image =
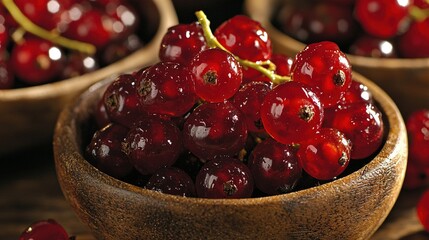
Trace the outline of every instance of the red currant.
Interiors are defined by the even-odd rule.
[[[207,45],[205,41],[204,35],[200,24],[196,22],[189,24],[180,24],[170,27],[167,32],[163,37],[159,51],[159,57],[161,61],[166,61],[177,62],[186,65],[193,59],[193,57],[201,51],[207,49]]]
[[[324,107],[332,106],[338,103],[341,98],[351,85],[352,77],[352,72],[350,63],[347,57],[338,47],[335,43],[327,41],[321,42],[310,44],[297,54],[292,65],[292,80],[307,84],[313,88],[313,91],[316,91]]]
[[[151,174],[164,167],[168,167],[173,165],[180,155],[182,151],[182,141],[180,131],[177,127],[170,122],[152,117],[153,118],[148,117],[135,124],[135,126],[130,129],[126,137],[125,144],[123,144],[122,149],[127,154],[135,168],[143,175]]]
[[[261,107],[260,113],[263,125],[268,134],[276,140],[284,144],[300,143],[302,141],[315,135],[316,131],[320,129],[322,123],[324,111],[321,102],[314,92],[313,92],[305,85],[301,83],[292,81],[279,85],[271,91],[267,93]]]
[[[418,218],[423,226],[426,230],[427,231],[429,231],[429,190],[426,190],[420,198],[417,205],[416,209]]]
[[[155,172],[149,179],[145,187],[148,189],[153,190],[167,194],[169,194],[187,197],[193,197],[196,195],[195,191],[195,187],[193,182],[189,175],[184,171],[178,168],[171,167],[167,168],[162,168]]]
[[[218,48],[214,48],[210,49],[204,50],[197,54],[190,63],[189,66],[194,76],[195,82],[195,90],[197,95],[202,99],[209,102],[221,102],[232,97],[238,90],[242,82],[242,73],[241,66],[234,57],[234,56]]]
[[[250,155],[248,165],[254,178],[255,186],[264,193],[272,195],[290,192],[293,190],[301,176],[302,169],[298,161],[296,149],[290,145],[285,145],[277,142],[271,138],[268,138],[255,147]]]
[[[122,178],[126,176],[132,172],[133,168],[128,158],[125,153],[121,151],[126,136],[128,132],[128,128],[118,124],[110,124],[99,130],[94,134],[90,143],[87,147],[86,151],[90,162],[92,164],[101,171],[111,176],[118,178]]]
[[[48,219],[46,220],[41,220],[36,222],[32,224],[20,235],[19,240],[69,240],[69,237],[67,233],[63,227],[53,219]]]
[[[399,37],[399,44],[398,44],[400,52],[403,57],[410,58],[424,58],[429,57],[429,47],[427,43],[429,40],[429,17],[428,17],[421,21],[416,21],[412,22],[409,28],[404,34]]]
[[[180,116],[188,112],[194,105],[197,99],[195,92],[195,86],[191,72],[185,67],[179,63],[165,62],[159,62],[141,72],[139,77],[137,72],[135,75],[137,79],[136,86],[138,92],[141,109],[152,114],[158,114],[172,116]]]
[[[186,121],[183,128],[183,136],[184,146],[203,161],[209,160],[214,157],[227,155],[232,156],[236,155],[244,146],[247,138],[247,129],[243,114],[232,104],[227,101],[222,103],[206,103],[199,106],[193,111]]]
[[[247,198],[251,197],[253,190],[253,180],[249,169],[245,164],[234,158],[227,157],[223,158],[214,159],[204,164],[196,178],[196,188],[197,196],[203,198]]]
[[[9,89],[13,87],[15,82],[12,70],[11,71],[10,63],[5,59],[0,56],[0,89]]]
[[[363,35],[358,38],[353,42],[349,48],[349,53],[354,55],[370,57],[381,58],[394,58],[398,57],[396,51],[394,44],[389,40],[368,35]]]
[[[339,104],[341,105],[345,105],[349,104],[362,102],[365,103],[373,103],[373,99],[372,94],[369,90],[367,86],[357,81],[352,80],[352,82],[350,88],[346,91],[344,95],[340,100]]]
[[[415,111],[411,113],[407,120],[406,124],[409,138],[409,160],[414,164],[425,167],[429,167],[429,110],[425,109],[421,109]]]
[[[344,134],[335,129],[329,128],[321,128],[313,138],[309,139],[300,145],[298,152],[299,161],[303,169],[311,176],[320,180],[332,180],[341,174],[346,168],[350,160],[351,144]]]
[[[355,7],[355,14],[359,22],[366,32],[374,36],[382,38],[387,38],[395,36],[398,32],[402,24],[405,20],[408,15],[408,8],[410,4],[410,1],[394,0],[356,0]]]
[[[403,187],[406,189],[416,189],[428,186],[429,184],[429,167],[427,168],[421,167],[409,160],[407,164],[406,173],[404,180]]]

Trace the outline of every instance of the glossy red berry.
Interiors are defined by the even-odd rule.
[[[258,134],[265,133],[261,118],[260,113],[261,106],[266,94],[271,90],[271,86],[264,82],[250,82],[250,83],[243,85],[239,91],[235,94],[231,101],[244,115],[247,126],[249,132]]]
[[[108,86],[104,93],[103,98],[105,109],[110,120],[117,123],[130,127],[142,117],[144,113],[141,110],[139,97],[136,88],[136,80],[134,76],[130,74],[121,74]]]
[[[427,231],[429,231],[429,190],[426,190],[420,197],[416,207],[417,214],[418,218],[425,229]]]
[[[409,141],[409,157],[410,163],[420,166],[425,167],[429,167],[429,110],[425,109],[421,109],[415,111],[410,114],[407,120],[406,125],[408,133]]]
[[[243,59],[254,61],[259,61],[268,60],[271,58],[272,52],[271,40],[266,31],[259,22],[255,21],[244,15],[238,15],[229,19],[223,23],[216,29],[214,34],[220,43],[227,49],[235,55]]]
[[[367,86],[362,83],[358,82],[359,81],[352,80],[352,82],[350,88],[346,91],[344,95],[340,100],[339,105],[345,105],[349,104],[362,102],[365,103],[373,103],[373,97]]]
[[[180,155],[183,149],[180,131],[177,127],[170,122],[155,118],[146,118],[135,124],[129,131],[126,137],[125,143],[122,147],[122,151],[126,152],[132,164],[143,175],[151,174],[164,167],[168,167],[173,165]]]
[[[134,168],[131,164],[126,154],[122,150],[122,145],[125,141],[125,138],[128,132],[128,128],[118,124],[109,124],[95,133],[92,138],[90,143],[87,147],[86,151],[89,162],[101,171],[116,178],[122,178],[130,174]]]
[[[171,167],[167,168],[162,168],[156,171],[149,179],[145,187],[147,189],[154,190],[162,193],[180,196],[189,197],[193,197],[196,195],[195,191],[195,187],[193,182],[189,175],[184,171],[178,168]]]
[[[161,61],[165,61],[176,62],[186,65],[193,59],[195,55],[199,53],[199,52],[208,48],[206,43],[202,29],[200,24],[196,22],[189,24],[180,24],[173,26],[168,29],[166,33],[163,37],[159,51],[159,57]]]
[[[42,220],[35,222],[32,224],[20,235],[19,240],[69,240],[69,237],[67,233],[63,227],[53,219],[48,219],[46,220]]]
[[[409,158],[408,161],[403,186],[404,189],[410,189],[410,190],[424,187],[429,186],[429,167],[422,167],[416,164]]]
[[[94,119],[96,123],[98,128],[100,129],[111,123],[111,121],[107,113],[105,104],[104,103],[104,99],[101,98],[98,102],[95,108],[94,113]]]
[[[355,7],[355,13],[356,17],[366,32],[374,36],[382,38],[389,38],[395,36],[401,28],[401,24],[405,21],[408,15],[408,8],[410,4],[410,1],[396,0],[356,0]]]
[[[247,166],[243,163],[235,158],[226,157],[212,160],[206,163],[199,172],[196,178],[196,188],[197,196],[201,198],[247,198],[251,197],[254,188],[252,176]]]
[[[9,34],[9,27],[6,23],[6,15],[4,11],[5,10],[0,10],[0,53],[4,52],[7,49],[10,37]]]
[[[318,96],[305,85],[301,83],[292,81],[279,85],[267,94],[262,104],[260,112],[263,125],[269,135],[276,140],[284,144],[288,144],[299,143],[308,138],[312,138],[316,132],[321,126],[323,118],[323,108]]]
[[[245,120],[243,115],[234,105],[227,101],[222,103],[204,103],[196,108],[187,119],[182,130],[183,136],[184,146],[203,161],[209,160],[216,157],[225,155],[232,156],[236,155],[244,146],[247,138],[247,129]]]
[[[398,45],[401,55],[406,58],[425,58],[429,57],[429,47],[427,43],[429,40],[429,17],[428,17],[421,21],[416,21],[412,22],[407,31],[399,37]]]
[[[387,39],[380,38],[369,35],[363,35],[358,38],[350,45],[349,49],[349,53],[355,55],[360,56],[380,58],[394,58],[398,57],[396,47],[392,41]]]
[[[304,83],[312,87],[313,91],[317,93],[324,107],[332,106],[338,103],[340,99],[349,88],[352,80],[352,74],[351,65],[347,57],[334,42],[325,41],[307,45],[304,49],[297,54],[292,65],[292,79],[295,81]]]
[[[308,174],[313,177],[320,180],[332,180],[341,174],[346,168],[350,160],[351,144],[344,134],[335,129],[329,128],[321,128],[313,138],[309,139],[300,145],[298,152],[299,163]]]
[[[35,85],[49,82],[55,80],[55,78],[59,76],[64,67],[64,55],[62,50],[54,45],[49,41],[38,38],[28,38],[21,44],[15,44],[11,52],[10,61],[11,67],[16,77],[17,77],[22,81],[30,85]]]
[[[242,82],[242,71],[241,66],[235,58],[229,53],[218,48],[213,48],[211,49],[203,50],[195,56],[189,64],[189,67],[194,77],[195,83],[195,93],[202,99],[209,102],[222,102],[232,97],[238,90]]]
[[[297,149],[289,145],[285,145],[277,142],[271,138],[268,138],[257,145],[253,150],[249,158],[248,166],[253,176],[256,187],[261,191],[267,194],[273,195],[291,192],[295,187],[301,176],[302,170],[297,157]]]
[[[158,114],[172,116],[181,116],[188,112],[194,105],[197,99],[193,77],[190,71],[185,67],[179,63],[167,62],[159,62],[141,72],[139,77],[138,72],[135,75],[137,79],[136,86],[139,98],[141,109],[151,114]]]
[[[363,159],[368,157],[375,153],[379,149],[383,142],[384,134],[384,125],[381,112],[375,105],[368,103],[354,103],[356,104],[345,105],[340,108],[335,109],[333,112],[325,112],[333,115],[326,115],[325,119],[324,126],[337,129],[343,133],[350,140],[352,145],[351,158],[354,159]]]

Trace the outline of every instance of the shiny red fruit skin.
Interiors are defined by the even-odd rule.
[[[426,190],[421,196],[417,204],[416,209],[418,218],[426,231],[429,231],[429,190]]]
[[[410,114],[406,122],[407,129],[409,141],[409,162],[418,166],[429,168],[429,109],[419,109]]]
[[[424,20],[420,21],[416,21],[412,22],[408,29],[404,34],[399,37],[399,42],[398,44],[401,56],[407,58],[425,58],[429,57],[429,48],[428,44],[429,38],[429,18],[425,18]]]
[[[46,220],[41,220],[36,222],[32,224],[20,235],[19,240],[69,240],[69,237],[67,233],[63,227],[53,219],[48,219]]]
[[[143,175],[151,174],[164,167],[169,167],[173,165],[180,155],[183,149],[180,131],[177,127],[170,122],[153,117],[151,118],[146,118],[135,124],[129,131],[126,137],[125,143],[122,147],[122,151],[126,152],[132,165]]]
[[[140,106],[142,110],[150,114],[156,114],[172,116],[181,116],[188,112],[194,105],[197,99],[197,95],[195,93],[195,83],[191,72],[184,66],[182,64],[170,62],[159,62],[140,72],[140,75],[136,72],[136,86],[139,98]]]
[[[25,39],[24,43],[14,45],[10,57],[10,61],[11,67],[16,77],[17,77],[23,82],[30,85],[35,85],[49,82],[55,80],[61,73],[64,67],[64,54],[61,49],[57,48],[51,42],[38,38],[33,37]],[[52,49],[56,54],[52,55]]]
[[[130,174],[134,169],[125,153],[121,151],[122,145],[129,130],[129,129],[119,124],[110,124],[95,132],[91,140],[91,141],[86,150],[89,162],[101,171],[116,178],[122,178]]]
[[[409,158],[408,161],[403,186],[404,189],[409,189],[411,190],[429,186],[429,167],[422,167],[416,164]]]
[[[350,45],[349,49],[349,53],[354,55],[370,57],[381,58],[394,58],[398,57],[396,46],[391,40],[376,37],[369,35],[363,35],[358,38]]]
[[[200,158],[203,162],[219,156],[235,156],[244,147],[248,133],[243,114],[232,104],[227,101],[220,103],[205,103],[199,106],[190,114],[185,123],[182,131],[184,144],[185,148],[189,150],[195,155]]]
[[[292,81],[279,85],[267,94],[261,106],[261,118],[265,129],[269,135],[277,141],[286,144],[296,144],[314,136],[315,132],[321,128],[324,112],[321,102],[314,92],[310,90],[310,88],[304,84]]]
[[[270,60],[272,53],[271,41],[266,30],[262,27],[260,23],[255,21],[244,15],[236,15],[223,23],[216,29],[214,34],[218,40],[224,47],[235,55],[243,59],[254,61]]]
[[[311,176],[320,180],[332,180],[341,174],[347,167],[350,161],[351,146],[350,141],[346,138],[344,134],[337,130],[332,128],[321,128],[314,138],[309,139],[300,145],[298,152],[298,156],[299,162],[303,169]]]
[[[241,66],[234,56],[229,53],[218,48],[214,48],[210,49],[204,50],[197,54],[189,64],[189,67],[194,77],[196,94],[202,99],[209,102],[222,102],[232,97],[238,90],[242,82],[243,75]]]
[[[311,86],[313,90],[317,93],[324,107],[329,107],[338,103],[351,84],[352,78],[352,74],[351,65],[347,57],[339,48],[337,44],[327,41],[307,45],[304,49],[297,54],[292,65],[292,77],[293,81],[301,82]]]
[[[177,62],[186,65],[193,59],[195,55],[199,53],[199,52],[208,48],[206,43],[202,29],[200,24],[196,22],[189,24],[180,24],[170,27],[167,32],[163,37],[159,51],[159,57],[161,61],[166,61]]]
[[[162,193],[180,196],[189,197],[195,197],[196,193],[195,192],[195,187],[193,181],[187,173],[181,169],[173,167],[165,168],[160,169],[153,174],[149,179],[145,186],[146,189],[154,190]]]
[[[237,159],[228,157],[224,157],[222,158],[214,159],[204,164],[196,178],[196,188],[197,196],[201,198],[250,198],[253,192],[254,184],[252,176],[250,171],[246,165]]]
[[[340,100],[339,105],[345,105],[349,104],[362,102],[365,103],[373,103],[373,97],[367,86],[357,81],[353,80],[352,81],[350,88],[346,91],[344,95]]]
[[[379,149],[383,142],[384,134],[384,123],[382,118],[382,114],[378,108],[375,105],[367,103],[354,103],[356,104],[345,105],[340,108],[335,109],[335,111],[326,111],[326,113],[323,126],[337,129],[345,134],[346,137],[350,140],[352,145],[351,158],[354,159],[363,159],[368,157],[375,153]]]
[[[402,23],[408,15],[408,8],[410,4],[410,1],[392,0],[356,0],[355,7],[355,13],[356,17],[365,31],[370,34],[377,37],[384,38],[389,38],[395,36],[398,32]]]
[[[253,150],[249,158],[248,166],[253,176],[256,187],[263,192],[270,195],[280,194],[290,192],[293,190],[301,176],[302,168],[298,161],[297,152],[295,148],[290,145],[285,145],[277,142],[271,138],[268,138],[257,145]]]

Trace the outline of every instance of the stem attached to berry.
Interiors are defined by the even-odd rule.
[[[92,55],[96,52],[96,48],[94,45],[66,38],[56,33],[48,31],[35,24],[23,14],[19,8],[14,2],[13,0],[0,0],[7,9],[16,22],[19,23],[20,27],[26,31],[31,33],[37,36],[50,41],[54,43],[67,48],[72,49],[85,53]]]
[[[240,58],[229,51],[225,47],[221,45],[212,32],[210,28],[210,22],[209,20],[203,11],[198,11],[194,14],[196,15],[204,33],[204,36],[209,47],[212,48],[219,48],[233,55],[236,59],[242,66],[254,69],[260,72],[264,75],[268,77],[274,84],[280,84],[286,82],[291,81],[291,76],[282,76],[277,74],[276,75],[274,71],[276,67],[275,64],[268,60],[266,61],[261,61],[255,62],[248,60]],[[264,67],[268,65],[268,68]]]

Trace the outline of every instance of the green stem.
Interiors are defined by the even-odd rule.
[[[275,64],[270,61],[263,61],[255,62],[248,60],[242,59],[228,51],[216,38],[212,32],[210,28],[210,22],[207,17],[203,11],[197,11],[195,14],[198,20],[202,27],[203,32],[207,43],[210,48],[219,48],[223,50],[232,54],[241,65],[245,67],[254,69],[260,72],[264,75],[268,77],[274,84],[280,84],[291,80],[291,76],[282,76],[277,74],[276,75],[274,71],[276,67]],[[268,68],[264,67],[264,66],[268,65]]]
[[[419,21],[423,21],[425,19],[429,16],[429,9],[422,9],[420,8],[415,6],[411,6],[409,9],[409,14],[413,20]]]
[[[96,48],[94,45],[86,43],[79,41],[73,40],[63,37],[60,35],[46,30],[42,28],[35,24],[23,14],[19,8],[14,2],[13,0],[1,0],[3,4],[7,9],[14,19],[24,30],[44,39],[48,40],[54,43],[67,48],[76,50],[85,53],[92,55],[96,52]]]

